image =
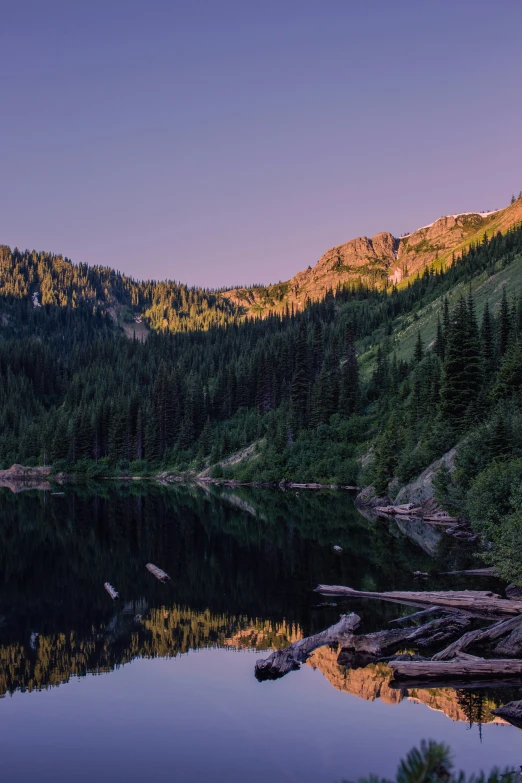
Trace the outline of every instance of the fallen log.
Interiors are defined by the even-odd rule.
[[[456,517],[444,516],[424,516],[423,521],[433,524],[450,525],[458,525],[458,520]]]
[[[522,686],[522,676],[517,675],[509,676],[496,676],[475,678],[452,676],[448,675],[447,679],[428,680],[425,678],[412,678],[405,681],[401,680],[397,681],[392,679],[389,683],[389,687],[396,690],[413,689],[430,689],[434,688],[441,689],[450,688],[456,690],[469,690],[496,689]]]
[[[464,652],[460,652],[458,656],[460,658],[459,659],[472,661],[475,660],[475,661],[480,660],[485,660],[483,657],[479,656],[475,656]]]
[[[519,657],[522,653],[522,623],[515,627],[508,636],[500,641],[498,645],[494,648],[493,653],[501,657]]]
[[[446,607],[473,614],[477,616],[514,615],[522,614],[522,601],[504,599],[490,591],[439,591],[431,592],[401,591],[381,592],[360,591],[345,586],[329,585],[319,585],[314,591],[323,595],[334,596],[343,596],[353,598],[371,598],[420,606],[435,606]]]
[[[416,641],[416,645],[420,648],[430,648],[447,641],[454,637],[465,625],[465,624],[454,623],[450,624],[441,630],[430,636],[418,638]],[[466,619],[468,625],[471,619],[463,615],[461,616]]]
[[[104,585],[105,589],[113,600],[117,599],[119,596],[119,594],[112,585],[108,582],[104,583]]]
[[[342,633],[348,633],[354,630],[360,624],[360,617],[353,612],[349,615],[343,615],[338,623],[315,635],[299,640],[282,650],[276,650],[267,658],[258,660],[255,665],[255,676],[259,681],[271,679],[277,679],[284,676],[290,671],[298,669],[300,664],[316,649],[322,646],[336,643]]]
[[[433,620],[421,626],[403,629],[386,630],[363,635],[340,633],[338,641],[343,651],[349,650],[359,653],[364,653],[380,657],[405,644],[411,644],[431,633],[443,629],[449,634],[443,638],[451,638],[470,622],[469,618],[456,614]]]
[[[447,682],[454,678],[472,678],[477,681],[486,680],[497,677],[507,678],[516,677],[522,679],[522,661],[501,659],[491,660],[471,660],[457,658],[451,661],[430,661],[426,662],[406,661],[392,661],[388,664],[392,671],[397,682],[407,682],[411,680],[427,683],[441,681]]]
[[[146,566],[147,570],[155,576],[155,578],[162,582],[170,580],[170,576],[165,572],[161,569],[155,565],[151,563],[147,563]]]
[[[518,728],[522,728],[522,701],[512,701],[497,709],[491,710],[492,714],[500,717],[506,720]]]
[[[488,641],[492,641],[513,631],[520,628],[522,621],[522,616],[515,617],[500,621],[484,629],[473,630],[467,633],[443,650],[436,654],[433,658],[434,661],[438,661],[447,660],[459,655],[468,647],[472,644]]]
[[[394,515],[399,514],[406,515],[411,514],[411,512],[414,508],[414,504],[410,503],[406,504],[396,505],[391,505],[380,507],[379,506],[375,507],[375,512],[382,513],[390,515]]]

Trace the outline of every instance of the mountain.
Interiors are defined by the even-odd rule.
[[[252,316],[265,316],[269,313],[283,313],[288,307],[298,311],[304,308],[308,302],[323,299],[327,292],[349,284],[383,288],[404,284],[426,269],[443,269],[453,260],[453,255],[460,256],[471,245],[483,242],[484,236],[491,237],[499,231],[503,233],[522,221],[522,197],[504,209],[488,213],[465,213],[442,217],[430,224],[398,239],[388,232],[382,232],[370,238],[360,237],[328,250],[314,266],[300,272],[288,281],[264,287],[237,288],[224,292],[225,297]]]

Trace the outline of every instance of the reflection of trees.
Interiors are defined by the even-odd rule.
[[[482,725],[484,721],[486,711],[490,712],[483,691],[474,691],[467,689],[459,689],[456,691],[458,702],[465,714],[471,729],[474,724],[478,726],[481,739],[482,737]]]
[[[31,490],[17,495],[0,488],[0,691],[48,686],[91,671],[107,671],[135,656],[172,655],[210,645],[274,647],[302,632],[307,636],[337,620],[341,609],[310,611],[319,600],[310,590],[319,582],[381,587],[402,586],[413,570],[425,567],[426,557],[406,539],[390,535],[386,526],[373,526],[358,514],[348,494],[337,492],[283,492],[267,490],[201,488],[129,484],[118,488],[106,486],[65,488],[64,497]],[[367,630],[380,629],[399,610],[394,605],[360,600],[356,605]],[[160,584],[143,566],[152,561],[169,573],[172,582]],[[114,584],[123,599],[113,605],[102,587],[107,580]],[[149,609],[125,613],[119,606],[144,599]],[[339,557],[331,545],[340,544],[345,551]],[[136,613],[144,615],[142,624],[133,622]]]
[[[61,497],[31,491],[17,495],[0,489],[2,513],[0,528],[0,611],[11,615],[9,626],[25,624],[25,633],[43,625],[67,630],[83,622],[104,621],[111,613],[102,586],[109,579],[128,601],[146,594],[150,604],[164,602],[167,587],[155,584],[143,567],[146,561],[156,562],[172,576],[172,598],[195,608],[210,608],[215,612],[231,611],[309,624],[310,589],[319,581],[355,585],[400,586],[412,571],[425,566],[426,559],[407,539],[392,537],[383,526],[375,528],[357,513],[347,493],[285,493],[269,490],[237,491],[233,494],[247,500],[256,515],[211,493],[188,487],[170,488],[130,485],[115,491],[107,486],[94,490],[80,488]],[[335,542],[344,547],[342,558],[331,550]],[[388,611],[375,604],[368,617]],[[323,624],[322,614],[311,621]]]

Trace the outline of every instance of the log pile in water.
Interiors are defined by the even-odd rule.
[[[517,656],[522,656],[522,601],[506,599],[490,591],[395,591],[383,593],[354,590],[348,587],[320,585],[315,590],[325,595],[339,595],[352,598],[371,598],[427,607],[406,618],[400,618],[399,623],[414,621],[436,612],[443,615],[415,627],[395,629],[362,635],[345,631],[338,634],[337,640],[341,649],[338,661],[355,667],[373,661],[386,661],[393,670],[397,683],[405,682],[412,687],[428,687],[434,683],[456,687],[491,686],[503,683],[522,684],[522,660],[516,660]],[[423,649],[433,648],[450,639],[455,640],[428,660],[418,656],[403,655],[385,658],[386,654],[405,646]],[[486,645],[486,653],[494,641],[498,642],[491,653],[496,657],[486,659],[469,653],[468,649]],[[488,619],[488,626],[462,632],[474,618]]]
[[[339,648],[338,663],[355,668],[379,661],[388,663],[394,674],[396,687],[490,687],[506,684],[522,684],[522,652],[522,601],[505,599],[489,591],[458,591],[418,592],[396,591],[383,593],[354,590],[348,587],[320,585],[315,590],[325,595],[371,598],[426,607],[422,610],[395,622],[414,621],[432,614],[443,615],[419,625],[364,634],[355,633],[360,621],[357,614],[344,615],[337,624],[318,634],[298,641],[283,650],[276,650],[268,658],[258,660],[255,667],[256,677],[261,680],[278,678],[297,668],[317,647],[336,644]],[[389,655],[406,646],[424,650],[437,647],[450,639],[454,640],[430,659],[414,654]],[[469,653],[467,649],[487,645],[485,653],[498,640],[492,654],[498,657],[488,659]],[[462,632],[477,618],[489,620],[490,625]]]

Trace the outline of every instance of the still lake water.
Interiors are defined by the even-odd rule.
[[[522,690],[469,692],[446,689],[399,691],[390,686],[390,672],[383,664],[353,671],[338,667],[334,650],[322,648],[299,670],[275,682],[258,682],[253,674],[256,657],[337,622],[340,613],[353,610],[362,616],[361,632],[384,629],[390,619],[412,610],[376,601],[354,601],[336,607],[316,608],[323,600],[311,591],[318,582],[343,584],[366,589],[414,588],[413,571],[465,565],[470,554],[418,524],[400,530],[395,523],[367,522],[344,493],[181,487],[136,485],[65,489],[64,496],[42,491],[0,488],[0,754],[2,783],[34,781],[58,783],[192,781],[333,783],[369,773],[392,776],[400,757],[423,738],[443,739],[453,747],[458,767],[470,772],[496,765],[522,764],[522,733],[514,727],[491,722],[490,707],[522,696]],[[172,581],[161,585],[143,566],[151,561],[169,573]],[[113,603],[102,586],[111,581],[122,597]],[[453,588],[441,577],[425,583],[427,588]],[[341,555],[332,550],[334,543],[344,547]]]

